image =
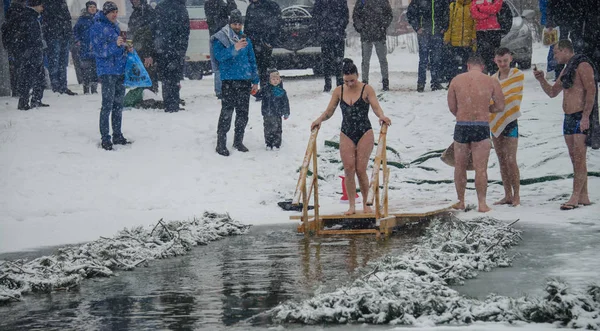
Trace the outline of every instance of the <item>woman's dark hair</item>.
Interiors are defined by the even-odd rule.
[[[358,75],[358,70],[356,66],[351,59],[347,58],[344,58],[343,61],[342,71],[344,75],[351,75],[355,74]]]

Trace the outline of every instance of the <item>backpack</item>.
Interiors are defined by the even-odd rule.
[[[509,33],[512,27],[513,21],[512,12],[510,7],[506,1],[503,1],[503,3],[500,11],[498,12],[497,17],[498,22],[500,26],[500,31],[503,36]]]

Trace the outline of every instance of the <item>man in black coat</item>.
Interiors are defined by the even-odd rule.
[[[235,9],[237,9],[237,5],[234,0],[207,0],[204,4],[204,8],[210,36],[213,35],[229,23],[229,13]]]
[[[6,21],[2,25],[2,35],[3,45],[7,51],[9,61],[10,79],[12,94],[12,96],[18,96],[17,79],[18,65],[17,58],[21,56],[16,48],[16,44],[18,40],[18,27],[20,16],[25,10],[25,0],[13,0],[10,4],[5,16]]]
[[[165,0],[156,6],[155,12],[156,18],[154,29],[154,40],[158,65],[158,69],[159,77],[162,82],[162,89],[165,112],[176,112],[180,110],[179,105],[180,100],[179,83],[183,78],[183,73],[185,57],[187,50],[190,31],[190,23],[185,0]]]
[[[419,92],[423,92],[426,81],[426,72],[429,64],[431,72],[431,87],[432,91],[439,90],[443,88],[441,84],[442,78],[442,63],[443,41],[444,34],[449,25],[449,0],[413,0],[408,7],[407,15],[408,21],[417,34],[419,49],[419,60],[417,90]]]
[[[260,82],[261,86],[265,86],[269,81],[268,68],[272,67],[271,63],[273,46],[275,46],[280,36],[282,25],[281,10],[278,4],[271,0],[251,0],[251,4],[247,8],[244,28],[244,32],[252,42],[260,78]]]
[[[45,77],[43,60],[45,44],[39,17],[44,8],[41,0],[28,0],[28,6],[17,18],[16,42],[14,48],[18,55],[17,59],[18,65],[18,79],[17,83],[19,98],[18,109],[23,110],[27,110],[38,107],[49,106],[42,103]],[[30,92],[33,88],[33,92],[30,105]]]
[[[336,83],[338,86],[343,84],[342,71],[342,63],[344,56],[345,48],[346,28],[349,22],[349,10],[346,0],[316,0],[313,9],[313,16],[316,21],[319,37],[321,42],[322,60],[324,68],[324,73],[325,81],[324,92],[329,92],[332,87],[331,75],[336,77]]]
[[[382,78],[383,90],[389,90],[389,78],[387,56],[386,31],[392,21],[393,17],[392,9],[388,0],[357,0],[353,13],[353,23],[356,30],[361,35],[362,57],[362,72],[363,82],[368,83],[370,60],[372,53],[373,46],[374,46],[380,63]]]
[[[584,48],[583,53],[593,61],[597,70],[600,70],[600,7],[596,1],[597,0],[587,0],[586,7],[586,16],[583,34]]]
[[[560,39],[569,39],[572,43],[576,54],[577,53],[581,53],[583,49],[583,31],[586,13],[587,9],[582,5],[587,1],[557,0],[548,0],[547,7],[547,27],[554,27],[558,26],[560,29]]]
[[[152,30],[152,24],[155,22],[156,18],[154,10],[147,2],[147,0],[130,0],[133,7],[133,11],[128,22],[128,39],[133,40],[133,46],[143,63],[152,81],[152,85],[150,88],[155,94],[158,90],[156,67],[154,63],[155,51]]]
[[[46,54],[48,62],[48,66],[52,88],[54,92],[70,95],[77,95],[67,88],[67,69],[69,60],[70,44],[73,39],[73,35],[71,23],[71,17],[66,0],[43,0],[44,9],[43,20],[43,31],[46,38],[47,45]]]

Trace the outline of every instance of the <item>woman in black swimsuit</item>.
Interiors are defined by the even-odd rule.
[[[319,128],[322,122],[331,118],[339,103],[342,110],[342,122],[340,138],[340,153],[345,173],[345,183],[350,205],[346,214],[353,214],[357,211],[355,207],[356,185],[355,177],[357,175],[363,199],[364,213],[372,213],[371,208],[366,205],[369,186],[369,179],[367,175],[367,165],[374,146],[374,136],[368,116],[370,105],[382,126],[384,124],[391,125],[391,120],[385,116],[380,106],[374,90],[371,86],[358,81],[358,71],[352,60],[344,58],[343,67],[343,74],[344,84],[335,88],[330,102],[325,112],[311,124],[311,129]]]

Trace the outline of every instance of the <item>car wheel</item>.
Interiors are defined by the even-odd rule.
[[[524,69],[522,70],[530,69],[531,67],[531,59],[527,60],[521,61],[518,62],[519,69]]]

